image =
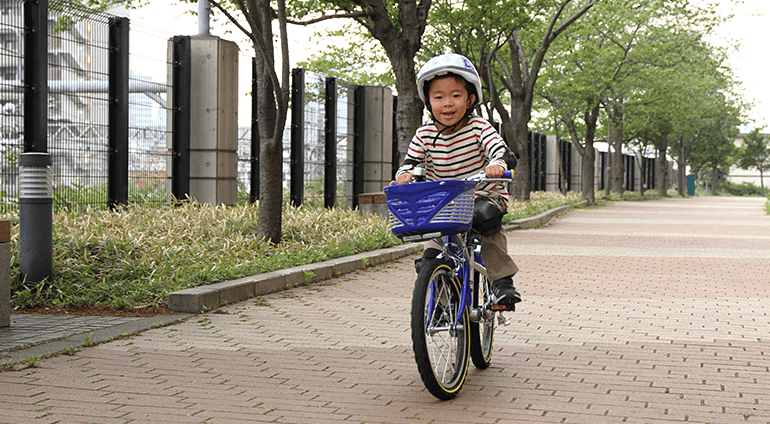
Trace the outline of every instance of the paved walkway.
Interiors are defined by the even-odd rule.
[[[66,338],[70,336],[116,326],[122,324],[139,320],[142,318],[106,317],[96,316],[71,316],[27,314],[12,314],[10,327],[0,329],[0,355],[20,346],[30,345],[49,341],[60,338]]]
[[[413,256],[314,285],[242,302],[171,325],[42,361],[38,367],[0,373],[0,423],[129,422],[178,423],[339,423],[672,423],[770,423],[770,222],[762,199],[698,198],[619,203],[572,211],[542,228],[508,232],[509,249],[522,270],[516,279],[525,299],[507,327],[497,329],[492,367],[482,372],[472,368],[460,396],[451,402],[439,402],[423,388],[412,357],[409,324]]]

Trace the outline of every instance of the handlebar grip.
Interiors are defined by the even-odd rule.
[[[514,175],[514,171],[512,170],[509,170],[505,171],[502,178],[511,179],[513,179]]]

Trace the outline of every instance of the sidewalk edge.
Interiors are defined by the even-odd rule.
[[[175,312],[195,314],[236,302],[305,284],[310,284],[359,270],[371,265],[377,265],[422,251],[421,243],[411,243],[403,245],[296,267],[206,285],[169,293],[167,308]],[[534,216],[513,221],[503,227],[506,231],[522,228],[526,229],[541,226],[558,214],[573,207],[587,205],[588,201],[581,201],[572,206],[568,205],[558,207]]]

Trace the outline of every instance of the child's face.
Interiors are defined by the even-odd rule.
[[[432,110],[433,114],[442,126],[450,127],[458,123],[464,116],[467,109],[471,108],[475,100],[475,95],[469,95],[464,83],[461,79],[453,76],[444,76],[432,80],[429,87],[428,97]]]

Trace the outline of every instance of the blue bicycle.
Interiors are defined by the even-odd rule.
[[[495,324],[510,325],[502,311],[514,310],[514,304],[497,304],[481,258],[480,236],[471,230],[476,185],[481,182],[498,181],[511,181],[511,172],[507,171],[502,179],[490,179],[482,172],[466,180],[449,180],[422,182],[389,186],[384,189],[390,214],[390,222],[393,234],[405,241],[438,240],[443,252],[435,259],[421,261],[413,293],[411,317],[412,340],[415,359],[422,381],[431,394],[442,400],[452,399],[458,394],[466,378],[470,358],[478,369],[487,369],[491,361]]]

